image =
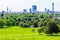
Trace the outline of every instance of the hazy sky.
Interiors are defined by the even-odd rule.
[[[51,10],[52,6],[52,2],[56,3],[55,4],[54,7],[55,5],[55,11],[60,11],[60,0],[0,0],[0,11],[5,10],[6,12],[6,8],[8,5],[9,9],[9,10],[16,11],[22,11],[24,9],[28,9],[32,7],[32,5],[37,5],[37,10],[40,11],[44,11],[44,8],[46,8]]]

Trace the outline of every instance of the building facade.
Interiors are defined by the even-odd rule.
[[[32,13],[36,13],[37,11],[37,7],[38,6],[34,5],[32,7]]]

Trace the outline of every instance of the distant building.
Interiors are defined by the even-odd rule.
[[[11,14],[11,9],[10,12]]]
[[[45,14],[47,12],[47,8],[45,8]]]
[[[48,13],[52,12],[48,9],[47,12]]]
[[[37,7],[38,6],[34,5],[32,7],[32,12],[35,13],[37,12]]]
[[[9,10],[7,6],[7,8],[7,13]]]
[[[51,13],[50,9],[45,8],[45,13]]]
[[[27,13],[27,9],[23,9],[23,13]]]
[[[32,9],[30,7],[29,12],[30,13],[32,13]]]
[[[54,13],[54,3],[52,3],[52,13]]]

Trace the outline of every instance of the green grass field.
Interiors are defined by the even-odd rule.
[[[60,34],[59,36],[60,33],[54,36],[47,36],[47,35],[42,33],[39,35],[37,31],[38,31],[38,28],[26,28],[14,27],[9,27],[11,28],[0,29],[0,40],[60,40]],[[32,29],[35,29],[34,33],[33,31],[32,33]]]

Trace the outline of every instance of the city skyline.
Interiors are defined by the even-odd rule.
[[[37,10],[40,11],[44,11],[45,8],[49,8],[48,9],[52,10],[52,2],[54,2],[54,8],[55,6],[54,11],[60,11],[60,7],[59,9],[60,5],[59,6],[60,1],[58,0],[44,0],[46,1],[42,0],[24,0],[26,1],[22,0],[0,0],[0,11],[4,10],[5,12],[8,5],[9,10],[14,11],[18,11],[19,12],[23,10],[23,9],[27,9],[29,12],[29,7],[30,9],[32,5],[37,5]]]

